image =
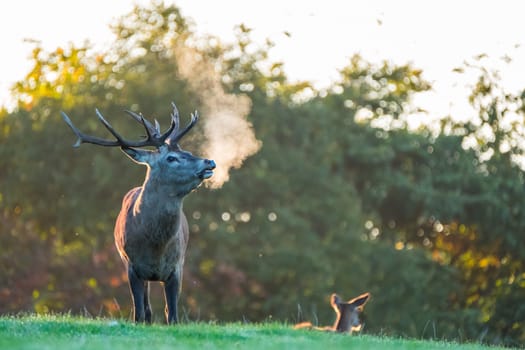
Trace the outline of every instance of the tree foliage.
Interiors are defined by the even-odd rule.
[[[14,112],[0,111],[0,203],[2,207],[1,245],[2,279],[0,312],[35,311],[67,311],[127,317],[130,306],[125,274],[112,243],[112,228],[123,194],[143,180],[144,170],[130,163],[118,150],[99,149],[85,145],[76,150],[69,148],[74,139],[58,111],[66,110],[80,128],[101,136],[105,132],[93,114],[96,106],[123,135],[140,135],[140,129],[121,116],[124,108],[156,116],[168,116],[171,100],[176,100],[184,116],[203,99],[180,73],[176,54],[189,47],[217,71],[227,93],[244,94],[253,101],[249,119],[264,147],[230,175],[230,180],[219,190],[200,189],[185,200],[185,210],[190,220],[191,232],[182,298],[185,316],[190,319],[245,320],[258,321],[270,318],[292,322],[308,319],[330,324],[332,315],[327,298],[334,291],[348,298],[368,290],[374,295],[365,313],[369,332],[456,339],[480,339],[494,343],[516,344],[525,342],[525,310],[522,306],[525,287],[524,199],[523,172],[516,162],[522,154],[523,94],[503,93],[496,76],[483,69],[470,99],[480,118],[463,124],[445,119],[440,131],[408,131],[403,117],[415,109],[411,97],[430,88],[421,71],[409,65],[372,64],[356,54],[340,72],[340,78],[324,93],[316,92],[308,82],[289,83],[282,63],[269,60],[270,43],[259,47],[251,40],[248,26],[237,27],[237,42],[227,45],[212,37],[197,37],[177,7],[155,4],[137,8],[114,23],[115,43],[107,52],[94,52],[88,43],[81,47],[71,45],[48,52],[37,46],[33,52],[33,68],[12,90],[19,104]],[[186,146],[199,151],[203,135]],[[306,100],[300,96],[307,91],[315,97]]]

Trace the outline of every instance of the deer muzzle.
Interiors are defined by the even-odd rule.
[[[204,169],[199,172],[198,176],[202,179],[206,179],[210,178],[213,174],[213,171],[216,167],[215,161],[206,159],[204,161],[205,166]]]

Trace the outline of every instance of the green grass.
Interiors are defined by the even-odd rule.
[[[442,342],[391,338],[366,335],[345,335],[304,330],[294,330],[288,325],[278,323],[252,324],[231,323],[227,324],[191,323],[168,327],[163,325],[138,325],[120,320],[101,319],[97,320],[59,315],[61,316],[34,316],[4,317],[0,318],[0,349],[48,349],[52,350],[91,349],[156,349],[255,349],[321,349],[325,350],[340,349],[420,349],[424,350],[443,349],[477,350],[484,349],[504,349],[493,347],[487,347],[476,344],[461,344]]]

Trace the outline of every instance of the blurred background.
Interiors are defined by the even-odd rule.
[[[91,316],[130,318],[130,299],[125,270],[113,245],[113,225],[125,192],[144,181],[145,169],[129,161],[119,150],[85,145],[73,150],[74,136],[59,115],[64,110],[82,131],[110,138],[93,113],[97,107],[122,135],[138,139],[144,131],[122,113],[129,108],[168,126],[171,100],[177,103],[184,123],[195,108],[203,115],[198,126],[183,142],[184,149],[213,158],[219,165],[218,174],[184,201],[191,230],[180,306],[183,321],[266,321],[332,323],[334,316],[328,302],[333,291],[348,299],[367,291],[373,293],[364,313],[365,333],[521,345],[525,342],[525,221],[524,152],[525,82],[523,78],[523,24],[517,16],[516,2],[485,2],[478,7],[460,7],[444,1],[425,6],[409,1],[345,5],[315,1],[250,5],[235,1],[216,2],[164,1],[120,2],[105,13],[101,2],[80,3],[20,1],[23,6],[13,10],[1,4],[3,45],[0,123],[0,314],[66,312]],[[162,320],[163,299],[160,286],[154,285],[152,299],[158,321]],[[64,21],[54,20],[59,12]]]

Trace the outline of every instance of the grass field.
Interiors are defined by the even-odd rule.
[[[500,349],[504,348],[482,346],[478,344],[460,344],[435,341],[428,341],[379,337],[368,335],[345,335],[304,330],[294,330],[288,325],[278,323],[252,324],[231,323],[222,325],[203,323],[191,323],[170,327],[162,325],[145,326],[119,320],[101,319],[97,320],[67,316],[23,316],[0,318],[0,349],[48,349],[52,350],[71,349],[169,349],[294,349],[321,349],[325,350],[340,349],[419,349],[423,350],[442,349],[479,350]]]

